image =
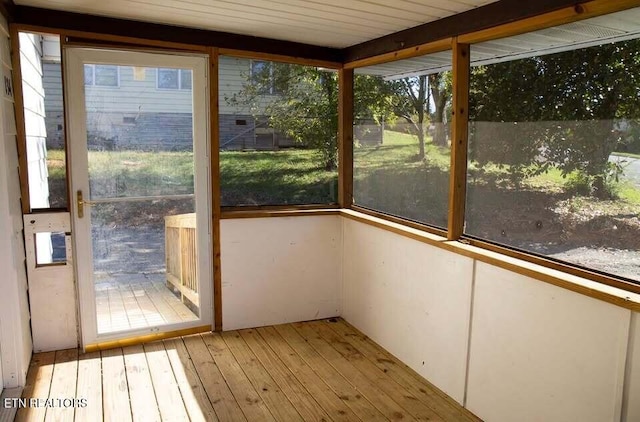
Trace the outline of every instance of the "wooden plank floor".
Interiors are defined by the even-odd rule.
[[[95,289],[98,332],[102,334],[107,333],[197,320],[198,318],[179,298],[170,291],[163,281],[139,280],[118,280],[97,283]]]
[[[456,421],[471,422],[480,420],[340,318],[254,329],[197,335],[82,355],[73,350],[35,354],[32,361],[22,397],[42,399],[85,399],[86,408],[35,407],[18,409],[17,421],[229,421],[365,421]]]

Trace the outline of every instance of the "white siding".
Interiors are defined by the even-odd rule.
[[[219,56],[219,114],[251,114],[250,110],[239,108],[235,106],[230,106],[227,101],[227,98],[230,98],[235,94],[241,91],[249,76],[250,72],[251,61],[248,59],[223,56]]]
[[[30,205],[32,209],[49,208],[49,198],[48,177],[46,161],[47,154],[46,149],[46,138],[45,111],[42,60],[42,49],[41,36],[27,33],[20,33],[20,52],[24,110],[28,169]],[[48,247],[38,249],[47,252]],[[40,262],[48,262],[46,259]]]
[[[44,76],[43,81],[45,93],[45,108],[47,113],[54,112],[63,112],[62,78],[60,62],[44,62],[43,64],[43,70]]]
[[[104,112],[121,112],[134,114],[144,112],[191,113],[191,90],[164,90],[156,88],[156,70],[150,68],[145,70],[145,81],[134,80],[134,71],[132,67],[120,67],[120,85],[116,87],[102,87],[86,86],[87,97],[94,100],[89,102],[88,106],[94,109],[98,107]],[[250,59],[221,56],[219,60],[219,105],[221,114],[250,114],[249,110],[229,105],[226,99],[241,91],[250,71]],[[62,111],[62,92],[60,62],[45,62],[43,63],[44,75],[44,89],[46,93],[45,102],[47,112]]]
[[[96,111],[105,112],[118,112],[135,114],[140,113],[160,113],[164,112],[179,113],[192,113],[192,95],[191,90],[180,90],[158,89],[156,85],[156,68],[145,68],[145,80],[135,80],[133,67],[121,66],[119,76],[119,87],[85,86],[88,112]]]
[[[18,177],[15,120],[13,104],[13,94],[6,88],[11,86],[11,71],[7,25],[6,21],[0,16],[0,60],[5,90],[1,93],[0,109],[1,118],[0,131],[0,267],[2,271],[2,293],[0,297],[0,341],[2,345],[2,375],[5,388],[24,386],[32,349],[29,325],[29,308],[27,300],[27,282],[26,278],[22,218],[20,203],[20,190]]]

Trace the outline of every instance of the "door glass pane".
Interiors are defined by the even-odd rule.
[[[97,69],[113,69],[110,75],[120,81],[117,87],[85,86],[87,125],[89,187],[90,212],[91,228],[98,334],[102,334],[198,320],[200,307],[196,259],[195,176],[193,127],[193,102],[191,90],[166,91],[157,87],[155,75],[161,69],[119,66],[96,66],[96,86],[101,77]],[[105,73],[103,81],[109,80]]]

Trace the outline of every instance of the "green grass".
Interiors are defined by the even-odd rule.
[[[286,149],[278,151],[224,151],[220,153],[220,173],[222,204],[227,206],[242,205],[320,204],[335,203],[337,199],[337,170],[329,171],[325,169],[318,153],[312,150]]]
[[[413,220],[443,227],[446,227],[448,194],[450,157],[450,149],[433,145],[430,138],[426,140],[424,160],[418,158],[419,147],[417,137],[397,132],[385,131],[382,145],[372,146],[360,146],[354,150],[354,200],[356,204]]]
[[[416,136],[385,130],[383,145],[356,146],[354,153],[354,181],[356,203],[421,221],[440,224],[446,216],[450,154],[449,148],[434,146],[428,137],[425,147],[426,156],[424,160],[417,159],[418,144]],[[334,203],[337,197],[337,170],[325,170],[318,152],[312,150],[284,149],[279,151],[221,151],[220,159],[222,204],[226,206]],[[92,193],[108,196],[136,196],[193,193],[193,158],[191,152],[89,151],[89,158],[92,181]],[[514,190],[505,168],[489,165],[479,169],[471,163],[469,184],[495,190]],[[546,173],[525,179],[520,185],[524,189],[552,194],[563,194],[567,180],[558,169],[552,169]],[[48,152],[50,182],[53,191],[64,189],[64,151],[52,150]],[[640,190],[625,181],[616,186],[620,201],[636,206],[640,205]]]
[[[618,185],[618,194],[620,199],[628,203],[628,204],[640,207],[640,191],[638,188],[627,182],[623,182]]]

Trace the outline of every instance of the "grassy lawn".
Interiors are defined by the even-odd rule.
[[[223,206],[246,205],[318,204],[336,203],[337,199],[337,170],[327,171],[323,166],[318,153],[312,150],[283,149],[279,151],[224,151],[220,153],[221,193]]]
[[[418,146],[416,137],[386,130],[383,145],[355,147],[354,156],[354,195],[357,204],[430,224],[446,227],[449,177],[449,148],[434,146],[427,138],[426,159],[417,160]],[[317,153],[312,150],[283,149],[279,151],[224,151],[220,153],[222,204],[226,206],[335,203],[337,195],[337,172],[324,169]],[[504,208],[526,205],[530,208],[532,197],[537,198],[539,207],[530,214],[543,215],[551,209],[577,209],[571,203],[588,204],[589,213],[600,215],[612,215],[636,212],[640,204],[640,190],[625,180],[617,185],[619,200],[605,201],[582,197],[578,199],[565,189],[566,182],[559,170],[553,169],[546,173],[523,180],[518,188],[514,186],[505,169],[490,165],[480,170],[472,163],[470,167],[469,188],[469,213],[481,219],[491,217],[497,203]],[[193,193],[193,175],[192,155],[186,152],[90,151],[89,156],[93,196],[137,196]],[[49,172],[53,195],[64,188],[64,156],[62,151],[49,151]]]
[[[449,148],[434,146],[429,141],[425,147],[425,160],[419,160],[417,156],[419,150],[416,136],[385,130],[382,146],[360,146],[354,150],[354,202],[359,205],[425,223],[446,227],[447,213],[450,155]]]

